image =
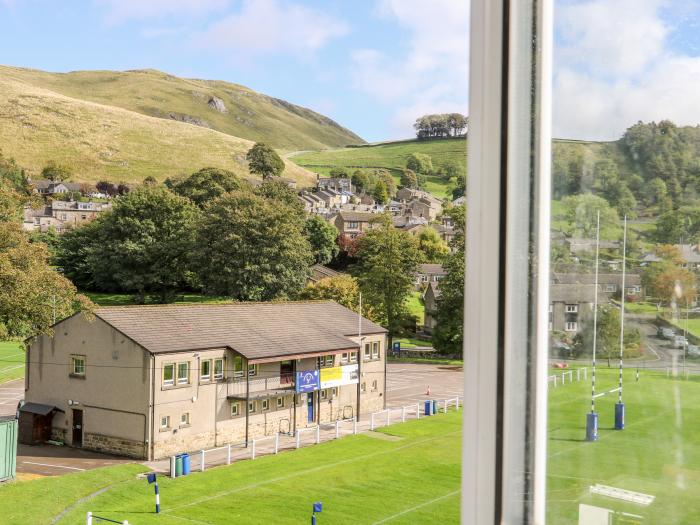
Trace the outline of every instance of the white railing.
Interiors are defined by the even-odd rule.
[[[320,426],[316,426],[314,427],[300,428],[296,430],[295,436],[296,438],[296,449],[300,448],[301,444],[301,437],[303,433],[308,432],[315,432],[315,443],[318,444],[320,443]]]
[[[448,409],[448,407],[452,405],[455,406],[456,410],[459,410],[459,398],[457,395],[457,397],[449,399],[444,400],[443,403],[443,409],[444,413],[447,413]]]
[[[556,374],[549,375],[547,378],[548,385],[552,382],[555,389],[558,385],[559,380],[563,386],[569,383],[578,382],[582,380],[582,375],[584,381],[587,381],[587,368],[585,367],[562,371],[560,375]],[[574,372],[575,374],[575,380],[574,377]]]

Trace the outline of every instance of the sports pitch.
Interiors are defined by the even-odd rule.
[[[428,523],[457,524],[459,520],[461,413],[452,413],[386,427],[371,435],[350,436],[322,444],[211,469],[174,480],[159,477],[162,513],[155,516],[153,488],[135,474],[146,470],[137,465],[112,467],[82,473],[0,486],[0,516],[14,524],[49,523],[63,512],[57,524],[84,524],[86,511],[135,524],[308,523],[312,502],[321,501],[325,509],[318,517],[318,524],[419,524]],[[643,372],[637,384],[633,369],[625,372],[626,430],[612,430],[614,395],[599,398],[600,440],[595,443],[584,442],[585,415],[589,408],[590,383],[583,381],[550,388],[548,464],[547,524],[577,524],[579,502],[642,517],[621,516],[614,524],[700,523],[700,381],[673,380],[660,373]],[[589,493],[589,487],[597,483],[652,495],[656,498],[648,508]],[[598,369],[598,391],[617,387],[617,370]]]

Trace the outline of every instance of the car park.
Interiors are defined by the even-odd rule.
[[[687,354],[690,356],[700,356],[700,347],[697,345],[688,345],[687,348]]]
[[[661,328],[662,336],[665,339],[672,340],[675,336],[675,331],[669,328]]]
[[[688,344],[688,340],[683,336],[678,335],[673,338],[673,344],[674,348],[683,348],[687,346]]]

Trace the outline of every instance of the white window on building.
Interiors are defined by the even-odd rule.
[[[320,391],[320,397],[322,400],[326,400],[328,396],[328,390],[326,389],[324,389]]]
[[[333,355],[329,355],[325,357],[325,366],[328,367],[333,367],[334,365],[335,360],[335,356]]]
[[[242,377],[244,376],[243,367],[243,358],[240,356],[234,356],[233,361],[233,374],[234,378]]]
[[[174,385],[175,367],[175,363],[166,363],[163,367],[163,386],[170,386]]]
[[[82,377],[85,377],[85,356],[73,355],[75,356],[71,356],[71,375]]]
[[[248,409],[249,413],[254,413],[256,410],[256,402],[254,401],[250,401],[248,404]]]
[[[370,343],[366,343],[364,349],[364,360],[369,360],[371,354]]]
[[[372,346],[372,359],[379,359],[380,355],[380,349],[379,342],[374,342]]]
[[[277,402],[276,400],[277,408],[284,408],[285,404],[285,398],[283,397],[277,397]]]
[[[186,426],[190,424],[190,415],[187,411],[187,413],[183,413],[181,414],[181,418],[180,425],[182,426]]]
[[[349,221],[347,224],[347,228],[350,229],[357,229],[359,225],[360,224],[356,221]]]
[[[349,354],[347,353],[342,353],[341,356],[340,363],[343,364],[347,364],[349,360]]]
[[[616,290],[616,285],[614,284],[606,284],[605,287],[605,291],[608,292],[615,292]]]
[[[573,332],[577,331],[577,322],[566,322],[565,325],[565,331]]]
[[[421,275],[421,280],[424,284],[425,283],[429,282],[429,276],[427,275]]]
[[[235,402],[231,403],[231,416],[233,417],[237,417],[240,413],[239,403],[238,402]]]
[[[264,411],[268,410],[269,406],[269,400],[267,399],[263,399],[261,402],[261,409]]]
[[[215,359],[214,362],[214,379],[216,380],[220,380],[224,378],[224,359]]]
[[[378,387],[377,380],[373,380],[372,385],[372,391],[377,391]]]
[[[352,363],[356,363],[357,361],[357,351],[354,351],[350,353],[350,362]]]
[[[338,395],[338,387],[332,387],[331,389],[331,393],[332,397],[337,397]]]
[[[200,379],[203,381],[209,381],[211,378],[211,367],[212,361],[210,360],[204,360],[201,362],[201,366]]]
[[[578,305],[574,304],[567,304],[565,308],[566,313],[577,313],[578,311]]]
[[[248,365],[248,375],[251,377],[256,376],[258,373],[258,365],[256,364],[252,364]]]
[[[364,382],[362,382],[361,387],[361,392],[365,393],[366,391],[366,383]]]
[[[165,429],[170,428],[170,416],[161,416],[161,424],[160,422],[161,429]]]
[[[189,383],[189,362],[181,362],[177,364],[177,384],[180,385]]]

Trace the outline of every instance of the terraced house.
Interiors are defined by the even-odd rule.
[[[53,336],[41,335],[30,344],[25,383],[26,403],[20,410],[20,441],[28,444],[52,439],[64,441],[67,445],[146,459],[159,459],[179,452],[240,442],[280,432],[291,433],[297,428],[359,416],[385,408],[385,368],[386,329],[333,302],[298,302],[213,305],[112,307],[97,309],[91,319],[79,314],[55,324]]]

